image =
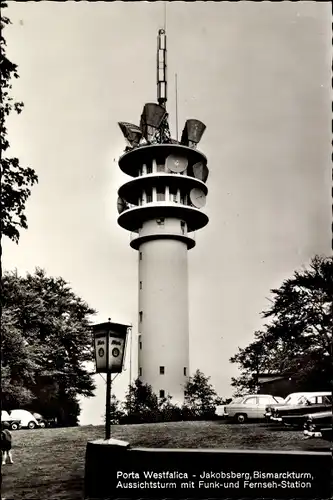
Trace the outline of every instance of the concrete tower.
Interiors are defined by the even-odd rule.
[[[205,129],[205,125],[198,120],[187,120],[180,141],[171,138],[166,109],[167,93],[166,70],[166,37],[164,29],[158,32],[157,69],[158,103],[145,104],[139,126],[120,121],[119,125],[129,145],[119,160],[119,168],[132,179],[122,185],[118,191],[118,222],[121,227],[131,232],[130,246],[138,252],[139,271],[138,356],[139,376],[143,383],[149,383],[159,398],[172,395],[172,402],[180,404],[184,401],[184,387],[189,375],[189,340],[187,251],[195,246],[195,232],[208,224],[208,217],[202,211],[206,201],[208,171],[206,157],[195,148]]]

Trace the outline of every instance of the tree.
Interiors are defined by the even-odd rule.
[[[268,310],[262,313],[263,318],[269,320],[263,330],[255,333],[255,341],[245,348],[239,348],[237,354],[230,359],[231,362],[240,364],[241,370],[241,377],[232,380],[232,385],[239,390],[250,390],[254,387],[256,366],[262,371],[270,372],[294,373],[294,378],[299,385],[309,390],[318,388],[330,390],[333,382],[332,365],[332,356],[333,352],[332,343],[333,311],[332,307],[333,293],[333,258],[316,256],[311,261],[308,269],[304,268],[300,271],[295,271],[293,277],[284,281],[279,289],[270,290],[273,295],[272,304]]]
[[[2,311],[2,316],[1,329],[2,333],[1,340],[1,381],[2,395],[1,402],[4,409],[8,410],[18,405],[23,406],[29,404],[33,398],[33,393],[28,387],[35,379],[35,372],[37,365],[33,355],[22,334],[22,333],[15,320],[15,311],[9,308]]]
[[[31,406],[35,411],[57,417],[61,424],[72,423],[79,414],[78,396],[93,397],[94,385],[92,375],[86,368],[86,363],[93,360],[92,340],[90,330],[89,316],[95,313],[80,297],[76,296],[64,279],[57,277],[48,277],[44,270],[37,268],[34,274],[28,273],[25,277],[21,277],[15,272],[8,272],[4,274],[2,282],[3,294],[3,314],[6,322],[2,326],[2,357],[1,364],[6,374],[6,384],[3,388],[3,401],[16,407]],[[25,396],[20,398],[18,394],[23,389]],[[16,393],[12,390],[16,387]]]
[[[166,422],[167,421],[178,421],[183,419],[182,410],[180,406],[172,403],[172,396],[168,394],[168,395],[161,399],[158,404],[159,413],[160,417],[160,421]]]
[[[113,395],[112,393],[111,398],[110,410],[111,416],[111,424],[117,424],[125,415],[125,413],[122,407],[122,404],[120,400],[118,400],[114,393]]]
[[[183,408],[184,414],[187,411],[195,417],[212,417],[215,413],[216,406],[220,403],[220,398],[218,398],[217,394],[212,385],[209,383],[210,377],[206,377],[198,368],[193,377],[190,377],[185,386],[185,402]]]
[[[126,419],[126,423],[147,422],[157,421],[159,416],[159,408],[158,399],[151,386],[142,382],[138,377],[129,387],[125,398],[124,409],[127,415]]]
[[[1,36],[0,40],[1,52],[1,61],[0,65],[2,100],[0,122],[1,166],[1,234],[18,243],[20,235],[19,229],[27,229],[27,219],[25,213],[26,202],[31,193],[30,189],[34,184],[38,182],[38,178],[33,168],[21,166],[18,158],[14,157],[8,156],[10,145],[8,138],[8,132],[6,126],[6,118],[14,111],[20,114],[24,106],[22,102],[18,102],[11,96],[12,86],[12,80],[19,78],[17,65],[10,61],[6,53],[6,41],[4,37],[4,30],[11,22],[8,17],[1,15]],[[6,2],[1,1],[1,10],[7,7]]]

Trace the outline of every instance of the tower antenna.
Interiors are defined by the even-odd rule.
[[[164,3],[164,29],[166,32],[167,18],[167,3],[166,1],[162,2]]]
[[[166,107],[167,95],[167,74],[166,67],[167,69],[166,58],[166,34],[165,29],[159,29],[158,33],[157,56],[157,97],[159,105]]]
[[[176,139],[178,143],[178,93],[177,76],[177,72],[175,75],[175,89],[176,113]]]

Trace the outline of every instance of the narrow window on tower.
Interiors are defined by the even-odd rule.
[[[152,164],[150,163],[151,164],[147,164],[146,168],[147,174],[148,174],[152,173],[153,169],[152,168]]]
[[[184,376],[187,376],[187,370],[185,366],[184,369]]]
[[[149,203],[153,201],[152,190],[152,188],[147,188],[146,193],[146,202]]]
[[[142,350],[142,342],[140,339],[139,344],[139,350]]]
[[[177,189],[173,187],[170,187],[169,190],[169,197],[170,201],[177,203]]]
[[[186,205],[187,203],[187,198],[185,194],[181,194],[180,201],[180,203]]]
[[[163,389],[159,391],[159,396],[160,398],[164,398],[165,396],[165,392]]]
[[[185,222],[183,221],[180,222],[181,230],[181,232],[184,236],[185,232]]]
[[[139,260],[142,260],[142,252],[139,252]]]
[[[164,366],[160,366],[159,369],[159,373],[162,375],[166,374],[165,373],[165,367]]]
[[[140,280],[139,285],[140,290],[142,290],[142,280],[141,282]]]
[[[143,316],[143,312],[141,310],[139,313],[139,322],[142,323]]]
[[[165,190],[164,186],[162,187],[158,187],[156,192],[157,194],[157,201],[165,201]]]
[[[140,367],[139,370],[139,376],[142,376],[142,367]]]

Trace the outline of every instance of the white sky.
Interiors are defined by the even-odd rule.
[[[168,106],[172,130],[175,135],[175,106],[174,73],[178,74],[179,132],[187,118],[199,118],[208,127],[198,148],[207,156],[210,170],[206,211],[210,218],[210,224],[196,234],[197,246],[189,252],[190,367],[192,374],[198,367],[207,375],[222,397],[231,396],[230,378],[237,374],[237,368],[227,362],[240,346],[246,346],[262,323],[259,312],[268,307],[269,289],[278,286],[316,253],[329,254],[331,247],[330,149],[331,127],[331,44],[330,3],[302,2],[170,2],[167,7],[169,97]],[[10,120],[10,140],[16,157],[36,170],[40,180],[27,204],[28,231],[23,231],[19,245],[4,241],[3,267],[8,270],[17,267],[21,274],[42,266],[51,275],[62,276],[99,314],[94,320],[132,323],[135,339],[137,316],[137,252],[129,248],[129,234],[117,225],[117,190],[126,177],[118,168],[117,161],[125,146],[117,121],[138,122],[144,103],[156,101],[156,39],[158,28],[163,27],[163,2],[62,2],[10,2],[8,14],[14,24],[5,32],[9,55],[19,67],[20,79],[14,85],[15,97],[25,103],[24,112]],[[95,398],[83,401],[81,423],[101,423],[104,409],[104,382],[97,376],[98,388]],[[122,398],[129,380],[128,362],[127,369],[114,383],[115,393]],[[133,356],[133,374],[137,367]]]

